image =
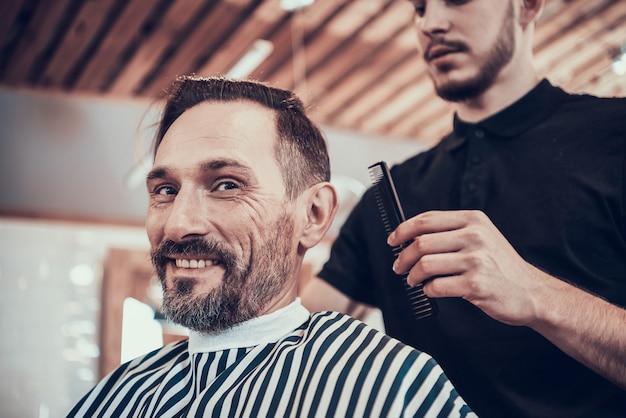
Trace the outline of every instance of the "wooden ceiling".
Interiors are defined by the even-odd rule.
[[[284,11],[277,0],[3,0],[0,5],[0,86],[128,98],[156,98],[176,75],[194,73],[201,75],[226,74],[258,39],[270,40],[274,46],[272,52],[249,77],[267,81],[277,86],[296,90],[311,108],[311,115],[320,124],[370,135],[409,138],[428,144],[436,142],[450,125],[451,111],[450,106],[434,95],[424,64],[417,52],[411,5],[404,0],[319,0],[297,12]],[[626,76],[617,76],[611,70],[612,59],[626,40],[626,0],[549,0],[536,32],[536,55],[539,71],[571,92],[590,92],[601,96],[626,95]]]

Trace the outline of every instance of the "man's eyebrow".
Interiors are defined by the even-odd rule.
[[[237,169],[249,175],[253,175],[253,169],[237,160],[231,159],[218,159],[204,162],[199,165],[202,171],[216,171],[228,167]],[[147,174],[146,181],[148,182],[152,180],[161,179],[168,177],[171,174],[167,167],[156,167]]]
[[[166,168],[156,168],[152,170],[147,174],[146,181],[148,181],[156,179],[160,179],[164,178],[168,176],[169,172]]]
[[[232,159],[218,159],[204,162],[200,164],[201,169],[205,171],[214,171],[219,170],[223,168],[234,168],[243,171],[244,173],[252,175],[254,173],[249,166],[241,163],[240,161]]]

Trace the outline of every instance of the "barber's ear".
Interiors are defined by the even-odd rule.
[[[323,182],[313,186],[308,190],[306,203],[307,207],[306,222],[300,238],[300,244],[304,249],[308,249],[314,246],[322,240],[330,227],[336,213],[339,201],[337,191],[331,183]]]
[[[545,0],[522,0],[522,7],[520,17],[520,21],[523,27],[526,27],[527,25],[537,21],[541,15],[543,8],[544,8]]]

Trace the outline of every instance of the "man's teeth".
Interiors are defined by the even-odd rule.
[[[208,266],[217,264],[217,262],[213,260],[196,260],[180,259],[176,259],[175,262],[176,266],[180,268],[204,268]]]

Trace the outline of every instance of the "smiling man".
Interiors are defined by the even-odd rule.
[[[431,357],[398,342],[354,319],[335,312],[309,313],[297,299],[298,274],[305,252],[320,241],[331,224],[338,203],[336,191],[330,183],[329,158],[321,131],[307,118],[301,102],[289,92],[254,82],[209,78],[182,77],[174,84],[156,137],[154,165],[146,180],[150,200],[146,224],[152,250],[152,259],[164,291],[163,309],[170,319],[191,329],[189,340],[174,343],[120,366],[88,393],[68,415],[93,417],[268,416],[284,417],[313,416],[431,416],[452,417],[475,416]]]
[[[270,109],[230,101],[201,103],[184,112],[171,126],[158,146],[153,170],[149,173],[147,183],[151,201],[147,221],[148,234],[153,248],[154,265],[164,285],[164,308],[172,320],[197,331],[220,331],[254,317],[285,306],[292,301],[296,291],[295,283],[286,283],[287,279],[296,275],[299,267],[297,258],[289,255],[298,251],[298,243],[294,237],[295,220],[290,215],[307,202],[288,199],[282,175],[273,154],[276,133],[267,127],[273,116]],[[335,192],[327,184],[321,184],[313,190],[324,204],[322,209],[330,211]],[[311,174],[311,181],[323,182],[323,177]]]

